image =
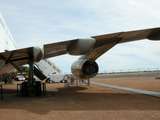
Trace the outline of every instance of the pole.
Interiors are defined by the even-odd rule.
[[[30,85],[33,85],[34,81],[34,72],[33,59],[34,55],[33,57],[33,47],[29,49],[29,80],[28,81]]]
[[[33,85],[34,83],[34,69],[33,62],[31,60],[29,63],[29,77],[28,81],[30,85]]]
[[[28,95],[31,96],[35,94],[35,90],[34,85],[35,82],[34,77],[34,70],[33,57],[34,57],[33,54],[33,46],[29,51],[29,56],[30,54],[29,59],[29,73],[28,77],[29,75],[28,82],[28,86],[27,84],[28,88],[27,87],[28,90]]]
[[[3,88],[2,84],[0,84],[0,88],[1,100],[3,99]]]

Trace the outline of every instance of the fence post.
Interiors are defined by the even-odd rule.
[[[3,87],[1,83],[0,86],[0,91],[1,97],[0,97],[2,101],[3,99]]]

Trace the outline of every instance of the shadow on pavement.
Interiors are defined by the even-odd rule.
[[[31,98],[25,97],[18,97],[14,94],[8,94],[3,101],[0,101],[0,110],[7,109],[16,110],[14,109],[23,110],[39,114],[46,114],[51,111],[82,111],[80,110],[86,111],[90,111],[101,110],[108,111],[115,110],[113,111],[124,110],[160,110],[160,99],[155,97],[148,96],[136,94],[122,93],[115,93],[109,92],[111,93],[106,93],[88,92],[81,92],[86,89],[88,88],[83,87],[80,87],[76,88],[69,88],[61,89],[60,88],[58,92],[48,92],[47,96],[41,97],[29,97]]]

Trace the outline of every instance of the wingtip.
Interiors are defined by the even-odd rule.
[[[153,28],[147,38],[150,40],[160,40],[160,28],[154,28],[154,30]]]

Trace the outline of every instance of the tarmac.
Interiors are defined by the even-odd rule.
[[[152,96],[156,97],[160,97],[160,92],[149,91],[145,90],[137,89],[125,87],[122,87],[114,85],[107,84],[103,83],[95,82],[91,82],[91,84],[92,84],[104,87],[114,89],[125,91],[130,92],[141,94]]]
[[[93,84],[89,87],[85,86],[65,88],[63,84],[47,84],[48,93],[47,96],[39,97],[17,97],[14,93],[4,94],[4,100],[0,102],[0,120],[33,120],[31,119],[38,120],[97,120],[107,120],[105,119],[114,120],[160,120],[160,98],[148,95],[140,94],[136,92],[132,92],[127,90],[122,90],[112,87],[139,89],[143,91],[147,91],[160,92],[160,79],[156,79],[159,77],[159,74],[153,74],[155,73],[149,74],[145,73],[140,75],[138,74],[130,75],[126,74],[120,75],[99,75],[91,80],[91,82],[101,83],[106,85],[112,85],[110,86],[101,86]],[[16,90],[16,84],[11,84],[9,85],[5,85],[4,88]]]

